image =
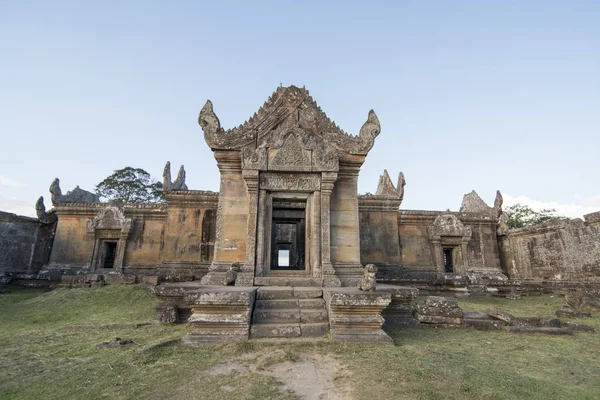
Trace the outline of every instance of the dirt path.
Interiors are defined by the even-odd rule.
[[[350,375],[334,357],[315,354],[301,354],[290,359],[289,355],[282,350],[267,355],[254,353],[249,354],[224,364],[219,364],[210,369],[208,373],[214,376],[224,374],[245,374],[250,372],[272,377],[282,384],[279,389],[283,392],[292,392],[301,399],[312,400],[340,400],[353,398],[348,378]],[[222,387],[223,391],[228,391],[229,387]]]

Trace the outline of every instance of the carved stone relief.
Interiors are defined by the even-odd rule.
[[[290,173],[262,173],[260,176],[260,189],[271,191],[288,191],[313,192],[320,189],[321,181],[320,175],[316,174],[298,173],[300,174]]]
[[[271,171],[311,171],[311,151],[303,149],[296,135],[291,133],[287,135],[281,148],[269,150],[269,158],[268,169]]]

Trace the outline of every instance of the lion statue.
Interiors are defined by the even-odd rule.
[[[364,291],[374,291],[376,287],[376,280],[377,266],[374,264],[367,264],[364,268],[364,274],[362,279],[358,286],[358,289]]]

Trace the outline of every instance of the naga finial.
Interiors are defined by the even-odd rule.
[[[398,176],[397,185],[397,191],[401,201],[403,200],[404,194],[404,187],[406,184],[405,176],[404,175],[402,171],[400,171]]]
[[[171,171],[170,173],[171,166],[170,161],[167,161],[163,171],[163,192],[167,192],[171,190],[170,188],[171,186]]]
[[[207,101],[199,113],[198,122],[201,127],[206,135],[216,134],[221,128],[220,122],[213,110],[213,105],[211,101],[207,99]]]
[[[46,212],[46,209],[44,204],[44,200],[43,196],[40,196],[36,203],[35,207],[36,209],[36,214],[40,222],[44,224],[49,224],[54,222],[58,219],[57,218],[56,214],[51,212]]]
[[[359,136],[365,138],[371,139],[375,139],[379,134],[381,130],[380,122],[375,112],[371,109],[369,112],[367,121],[363,125],[360,130]]]
[[[503,197],[500,191],[501,190],[497,190],[493,208],[497,211],[498,217],[500,217],[502,213]]]
[[[62,192],[60,188],[60,183],[59,178],[55,178],[51,184],[49,188],[49,192],[51,193],[51,200],[53,204],[57,204],[58,203],[61,196],[62,196]]]
[[[177,177],[175,181],[171,183],[171,166],[169,161],[167,161],[163,173],[163,192],[168,192],[174,190],[187,190],[188,188],[185,182],[185,178],[186,174],[183,164],[179,169]]]

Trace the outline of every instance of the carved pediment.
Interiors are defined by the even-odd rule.
[[[127,232],[131,229],[132,219],[130,218],[126,218],[123,212],[118,207],[108,207],[101,210],[94,218],[87,221],[86,227],[87,233],[93,233],[97,230],[118,230]]]
[[[380,131],[380,123],[375,113],[371,110],[365,123],[357,136],[347,134],[328,118],[305,89],[291,86],[278,88],[253,117],[237,128],[225,130],[220,126],[220,121],[214,112],[212,104],[209,100],[201,110],[198,120],[203,130],[206,142],[214,150],[240,150],[244,149],[244,153],[250,154],[248,149],[287,147],[286,141],[291,130],[295,132],[303,150],[310,150],[315,164],[317,158],[326,160],[323,165],[331,167],[333,155],[339,158],[340,154],[366,155],[372,147],[375,139]],[[291,146],[297,146],[292,141]]]
[[[298,137],[294,133],[290,133],[286,137],[281,147],[277,149],[269,149],[268,169],[274,171],[311,171],[312,167],[312,163],[311,158],[312,154],[310,150],[304,149],[300,142]]]
[[[472,234],[470,227],[465,227],[461,221],[453,214],[441,214],[434,220],[433,224],[430,228],[430,239],[439,238],[443,236],[448,236],[470,238]]]

